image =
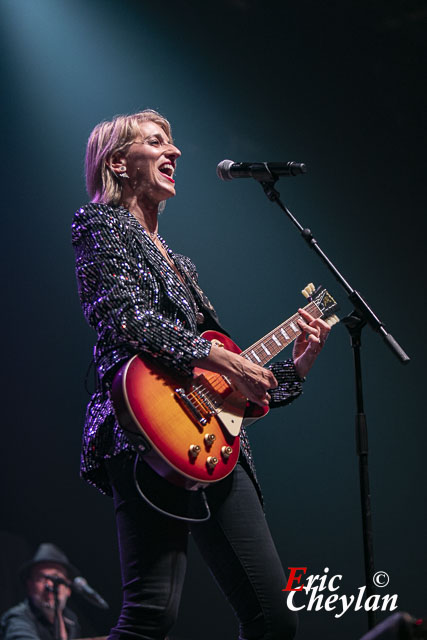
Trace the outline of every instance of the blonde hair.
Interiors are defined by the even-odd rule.
[[[125,149],[137,139],[141,134],[139,126],[141,122],[152,121],[159,125],[165,132],[170,142],[172,142],[171,126],[169,122],[155,110],[147,109],[134,114],[116,116],[110,121],[103,121],[94,128],[88,140],[85,161],[86,187],[92,202],[116,205],[120,203],[122,192],[121,180],[109,166],[108,163],[114,154]]]

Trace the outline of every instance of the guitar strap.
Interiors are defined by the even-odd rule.
[[[208,324],[210,326],[203,326],[200,332],[208,329],[208,328],[219,331],[228,335],[220,325],[217,315],[213,306],[208,298],[199,285],[197,279],[197,273],[194,266],[189,259],[182,255],[173,253],[173,258],[177,267],[185,281],[185,284],[191,295],[197,308],[201,311],[204,317],[204,321],[197,323],[200,325]],[[192,264],[193,269],[190,268]]]

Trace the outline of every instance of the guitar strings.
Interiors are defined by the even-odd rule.
[[[256,364],[264,365],[281,351],[297,337],[303,332],[303,329],[296,331],[291,327],[292,323],[296,327],[296,320],[303,317],[297,312],[287,320],[271,331],[263,338],[255,343],[240,354]],[[223,394],[228,388],[231,393],[231,386],[222,374],[211,374],[207,380],[203,375],[204,380],[200,380],[198,384],[192,388],[188,395],[189,399],[197,405],[197,409],[204,415],[218,413],[222,407],[223,401]],[[316,318],[322,317],[322,312],[313,300],[303,308]],[[275,341],[274,336],[278,340],[276,333],[280,333],[281,339],[283,340],[281,329],[285,331],[289,338],[279,344]],[[215,392],[216,396],[212,395],[211,389]],[[205,383],[209,383],[209,389]]]
[[[293,316],[267,334],[266,336],[241,353],[241,355],[246,357],[256,364],[260,364],[251,352],[254,352],[261,362],[261,364],[265,364],[276,355],[285,347],[292,342],[294,338],[301,334],[303,330],[295,332],[291,327],[291,323],[295,324],[295,320],[302,317],[299,313],[295,313]],[[316,318],[321,317],[322,313],[313,301],[303,308]],[[283,328],[289,336],[289,339],[279,345],[274,340],[273,335],[280,332]],[[262,345],[266,346],[270,352],[270,355],[267,354]]]

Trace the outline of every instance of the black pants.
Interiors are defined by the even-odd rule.
[[[137,493],[133,480],[131,463],[123,464],[112,459],[108,466],[113,489],[120,552],[123,592],[123,605],[117,625],[111,630],[110,640],[163,640],[176,620],[185,573],[188,535],[190,531],[203,557],[239,619],[241,640],[289,640],[294,637],[297,625],[296,615],[287,609],[285,595],[282,591],[286,584],[286,579],[254,485],[243,466],[239,463],[229,477],[205,490],[212,515],[207,522],[191,525],[158,513],[145,503]]]

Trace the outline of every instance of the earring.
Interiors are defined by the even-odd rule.
[[[119,176],[121,178],[129,178],[129,176],[126,171],[126,167],[125,166],[121,166],[119,170],[120,171]]]

